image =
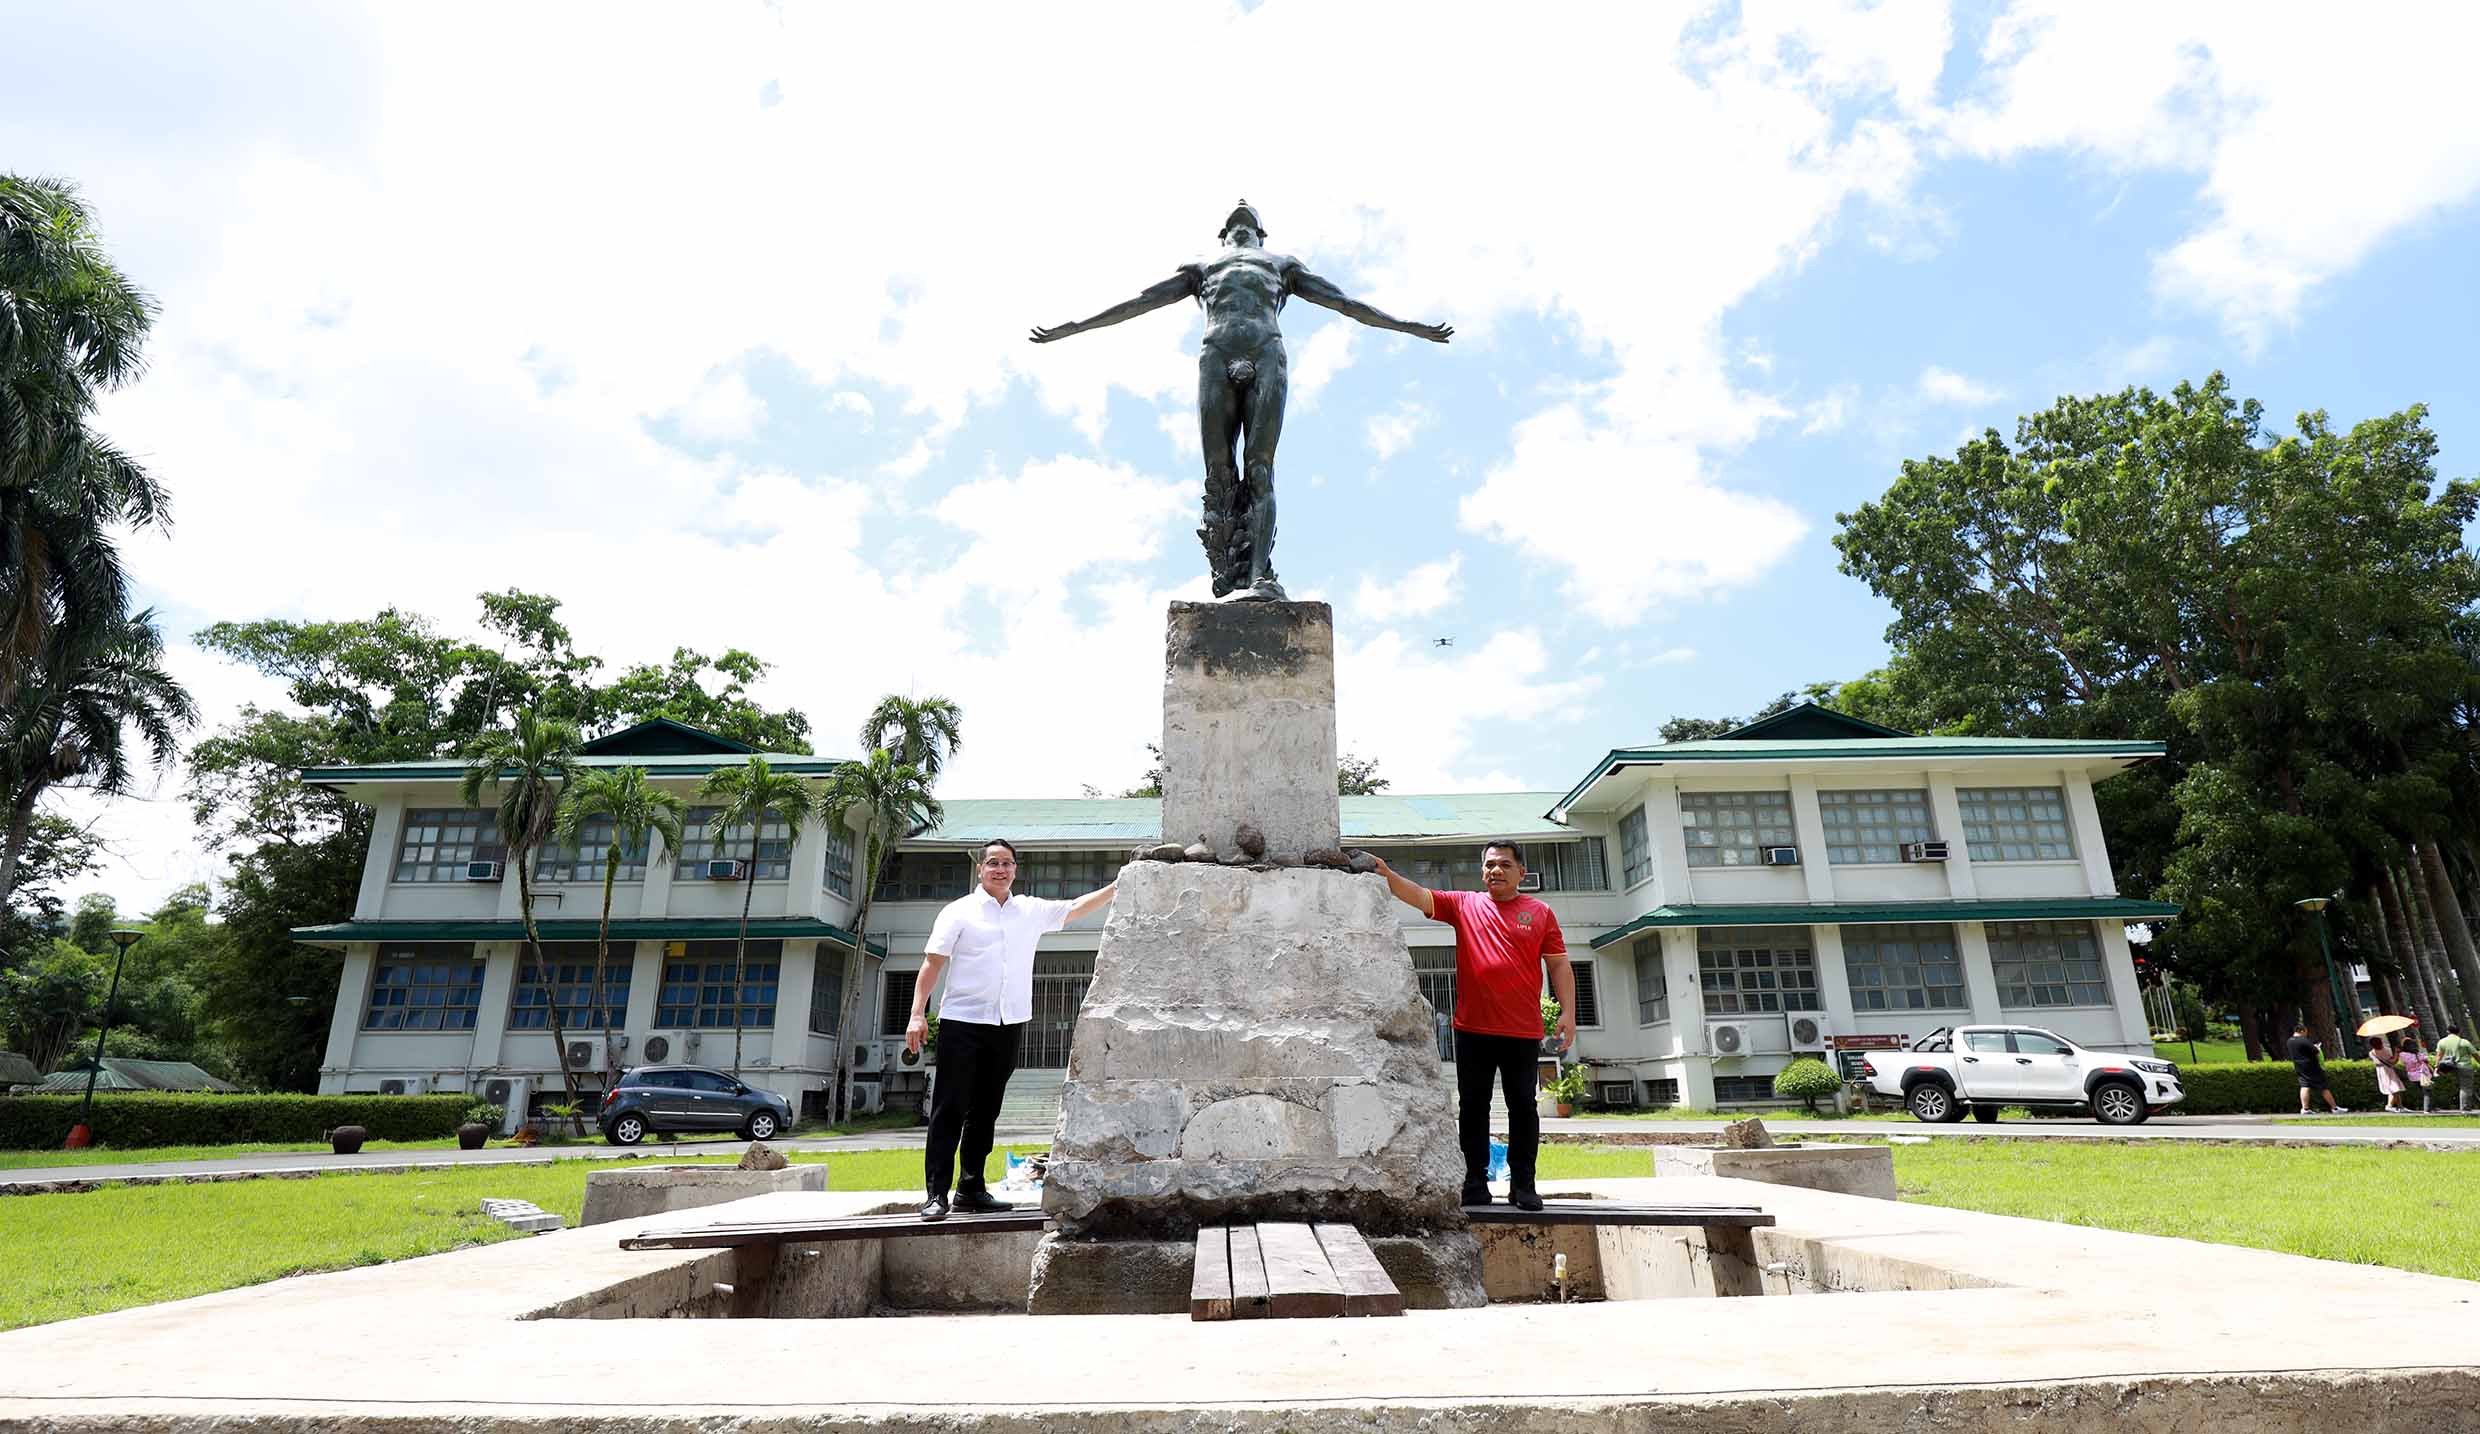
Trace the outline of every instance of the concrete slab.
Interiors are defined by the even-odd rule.
[[[1655,1146],[1653,1166],[1656,1177],[1711,1176],[1799,1186],[1887,1200],[1898,1198],[1890,1145],[1816,1143],[1752,1149],[1729,1149],[1706,1146]]]
[[[1752,1248],[1771,1281],[1829,1290],[1890,1280],[1894,1291],[1805,1298],[1681,1299],[1409,1313],[1373,1339],[1365,1325],[1283,1320],[1194,1325],[1182,1315],[1019,1319],[994,1339],[983,1315],[845,1320],[828,1335],[810,1322],[602,1318],[588,1334],[556,1315],[608,1312],[627,1289],[648,1309],[730,1278],[727,1254],[619,1250],[618,1237],[656,1221],[624,1222],[0,1334],[0,1430],[364,1429],[685,1431],[721,1427],[1137,1431],[1378,1429],[1558,1431],[1923,1430],[2029,1425],[2065,1430],[2427,1431],[2464,1427],[2480,1401],[2480,1283],[1710,1177],[1566,1184],[1612,1199],[1759,1203],[1781,1219]],[[858,1215],[885,1195],[779,1194],[670,1221],[797,1201],[804,1210]],[[489,1371],[555,1370],[558,1378],[485,1378]]]

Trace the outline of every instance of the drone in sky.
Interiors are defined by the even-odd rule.
[[[1451,648],[1455,642],[1455,638],[1451,636],[1432,638],[1433,645],[1440,648]]]

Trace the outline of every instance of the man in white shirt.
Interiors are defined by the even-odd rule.
[[[925,1154],[927,1200],[920,1212],[924,1220],[941,1220],[949,1213],[949,1176],[955,1174],[953,1208],[970,1213],[1012,1209],[987,1193],[984,1172],[1005,1087],[1016,1066],[1025,1023],[1030,1019],[1035,952],[1039,937],[1110,903],[1116,882],[1069,902],[1010,894],[1018,870],[1016,850],[1006,839],[993,839],[980,850],[976,889],[948,904],[936,919],[916,986],[906,1036],[907,1050],[918,1052],[927,1037],[927,1002],[944,975],[953,975],[940,1009],[939,1072],[934,1086]]]

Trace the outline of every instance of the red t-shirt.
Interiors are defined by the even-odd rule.
[[[1456,994],[1453,1028],[1480,1034],[1540,1038],[1543,957],[1567,951],[1555,913],[1543,902],[1524,894],[1499,903],[1486,892],[1433,891],[1434,916],[1457,931]]]

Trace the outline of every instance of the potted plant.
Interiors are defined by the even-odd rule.
[[[542,1108],[542,1114],[550,1121],[556,1123],[551,1127],[572,1138],[582,1138],[584,1134],[582,1108],[574,1103],[545,1104]]]
[[[1575,1107],[1585,1099],[1591,1089],[1585,1066],[1580,1063],[1565,1066],[1556,1077],[1545,1083],[1544,1090],[1554,1101],[1557,1115],[1563,1117],[1570,1115]]]
[[[366,1128],[359,1125],[346,1125],[331,1129],[325,1134],[335,1154],[344,1155],[358,1153],[368,1136]]]
[[[475,1102],[466,1109],[457,1132],[460,1150],[476,1150],[484,1148],[489,1136],[504,1120],[505,1112],[502,1107],[482,1102]]]

